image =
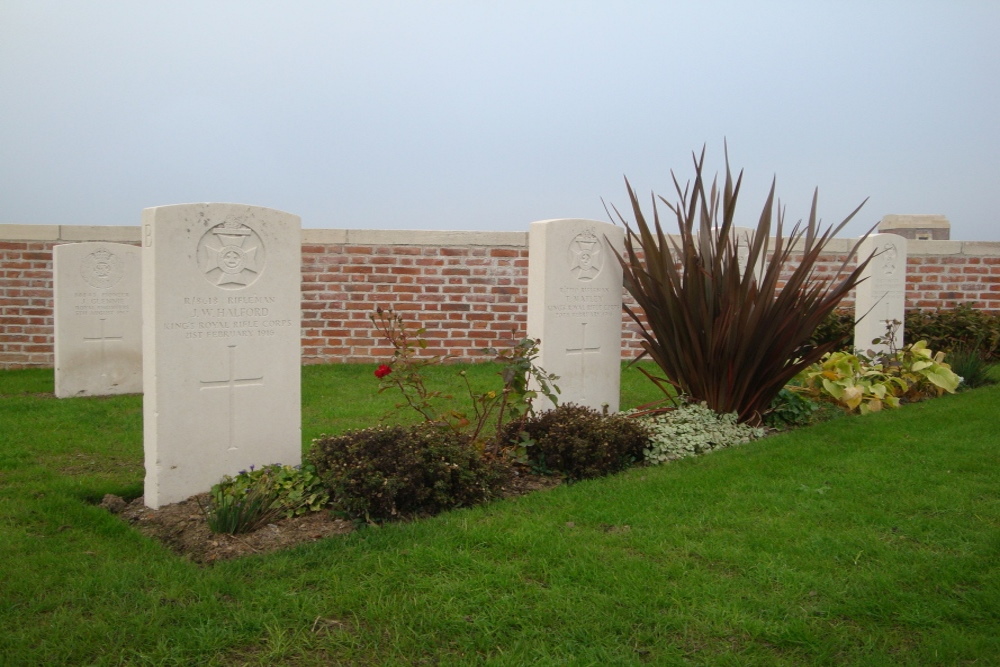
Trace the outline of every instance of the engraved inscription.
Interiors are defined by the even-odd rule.
[[[75,300],[73,307],[73,315],[102,316],[124,315],[130,312],[131,306],[130,292],[94,292],[74,292],[73,296]]]
[[[227,395],[228,451],[232,452],[238,449],[235,443],[236,419],[235,391],[239,388],[263,385],[263,376],[253,377],[236,377],[236,344],[231,344],[226,347],[228,352],[227,365],[227,378],[215,380],[200,380],[201,390],[226,389]]]
[[[896,319],[901,319],[898,315],[902,310],[905,299],[905,274],[900,269],[900,257],[898,249],[894,243],[889,242],[882,245],[875,259],[879,263],[870,279],[872,283],[871,289],[876,302],[872,315],[880,324],[880,328]]]
[[[602,243],[592,228],[576,235],[570,243],[568,251],[568,261],[571,275],[583,282],[589,282],[599,275],[603,266],[604,256]]]
[[[197,253],[199,266],[208,281],[219,288],[230,290],[241,289],[253,284],[262,272],[265,259],[264,245],[257,233],[245,224],[245,217],[234,216],[208,230],[199,241]]]
[[[614,296],[611,288],[601,287],[562,287],[558,289],[562,299],[560,303],[551,303],[546,306],[548,313],[557,318],[576,318],[585,317],[589,318],[620,317],[621,306],[613,302]]]
[[[121,257],[104,248],[99,249],[83,258],[80,265],[80,273],[85,282],[95,288],[111,288],[120,281],[124,275],[124,263]]]
[[[902,280],[896,279],[890,279],[874,277],[872,280],[872,292],[876,294],[888,293],[901,294],[905,292],[905,284]]]
[[[163,324],[163,330],[183,330],[185,339],[202,339],[268,337],[276,335],[276,329],[295,326],[293,320],[275,314],[276,297],[267,295],[254,296],[207,297],[201,296],[183,297],[184,315],[187,319],[176,321],[168,321]]]

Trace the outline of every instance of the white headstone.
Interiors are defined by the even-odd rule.
[[[600,221],[572,219],[533,222],[530,226],[527,315],[528,336],[541,340],[538,364],[546,371],[558,375],[559,404],[573,403],[601,410],[606,406],[609,411],[615,412],[619,409],[620,392],[623,280],[621,267],[611,247],[622,252],[624,235],[622,228]],[[543,398],[536,405],[542,409],[553,407]]]
[[[157,508],[209,490],[224,475],[274,463],[296,465],[301,462],[300,352],[301,274],[300,218],[280,211],[237,204],[185,204],[144,209],[142,216],[143,243],[145,504]]]
[[[53,250],[55,359],[55,395],[60,398],[138,393],[142,392],[142,329],[140,248],[127,244],[95,242],[56,245]]]
[[[875,345],[871,342],[877,338],[885,341],[889,325],[894,321],[900,324],[894,329],[893,346],[897,349],[903,345],[903,325],[905,310],[907,246],[905,238],[894,234],[875,234],[868,237],[859,247],[858,257],[861,261],[875,253],[862,275],[866,279],[857,286],[855,302],[855,329],[854,348],[863,352],[870,350],[885,352],[890,348],[886,342]]]

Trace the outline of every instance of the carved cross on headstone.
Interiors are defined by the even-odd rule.
[[[228,349],[228,378],[219,380],[200,380],[201,390],[216,389],[226,389],[228,405],[228,430],[229,446],[228,451],[235,451],[239,449],[234,445],[236,417],[235,410],[235,390],[240,387],[257,386],[263,386],[263,376],[236,378],[235,363],[236,344],[229,344]]]
[[[581,343],[579,347],[565,348],[566,356],[579,354],[581,360],[580,364],[581,372],[580,379],[582,386],[582,397],[586,398],[587,394],[586,371],[586,362],[585,355],[589,353],[600,353],[601,346],[591,347],[586,347],[586,322],[581,322]]]
[[[83,341],[86,343],[100,343],[100,358],[101,368],[106,372],[107,368],[106,349],[106,343],[111,342],[119,342],[123,340],[123,336],[119,335],[117,336],[107,335],[105,329],[106,318],[100,318],[99,323],[99,332],[97,336],[91,337],[84,336]]]

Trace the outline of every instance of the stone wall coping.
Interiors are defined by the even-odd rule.
[[[525,247],[528,241],[528,231],[381,230],[359,229],[318,229],[302,228],[302,242],[307,244],[394,245]],[[64,241],[68,242],[99,241],[136,243],[141,240],[140,226],[37,225],[33,224],[0,224],[0,241]],[[907,246],[908,256],[953,255],[986,256],[1000,256],[1000,241],[920,240],[909,240]],[[827,252],[842,253],[848,252],[857,240],[852,238],[833,238],[826,245]]]
[[[348,230],[342,229],[315,229],[301,228],[301,238],[303,244],[343,244],[347,242],[347,236]]]
[[[963,254],[965,242],[950,240],[920,240],[908,239],[906,244],[908,256],[939,255],[959,255]],[[1000,253],[1000,243],[998,246],[997,252]]]
[[[833,238],[828,241],[824,247],[826,252],[841,253],[846,253],[850,251],[857,242],[857,238]],[[796,249],[800,249],[804,246],[804,242],[801,241],[794,246]]]
[[[15,224],[2,224],[0,227],[0,241],[50,241],[59,240],[60,229],[60,225],[37,225]]]
[[[465,231],[435,230],[380,230],[316,229],[302,228],[303,243],[322,244],[332,243],[358,245],[423,245],[446,246],[504,246],[527,247],[527,232]]]
[[[86,226],[60,225],[60,240],[69,241],[102,241],[109,242],[138,243],[141,239],[140,226]]]
[[[527,247],[528,232],[427,230],[382,230],[318,229],[302,228],[302,243],[313,244],[397,245],[478,246]],[[141,238],[140,226],[35,225],[15,224],[0,224],[0,241],[94,241],[139,242]]]
[[[962,252],[966,255],[1000,255],[1000,242],[970,241],[962,241]]]

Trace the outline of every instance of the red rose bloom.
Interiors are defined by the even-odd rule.
[[[381,379],[383,378],[392,372],[391,366],[385,364],[381,364],[374,372],[376,378]]]

